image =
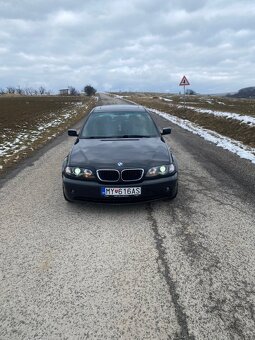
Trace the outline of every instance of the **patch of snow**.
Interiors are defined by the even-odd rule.
[[[167,102],[171,102],[174,100],[162,97],[159,97],[159,99],[160,99]]]
[[[179,103],[184,105],[185,103],[185,105],[189,104],[196,105],[202,105],[200,103],[192,102],[193,101],[188,101],[184,102],[180,101]]]
[[[198,97],[199,100],[203,102],[208,102],[206,103],[212,104],[214,100],[213,98],[209,99],[204,97]]]
[[[242,115],[235,113],[228,112],[216,111],[208,109],[202,109],[191,106],[186,106],[186,108],[200,113],[204,113],[215,116],[239,121],[250,126],[255,126],[255,117],[250,116],[246,115]],[[181,108],[183,107],[179,105],[176,107]]]
[[[154,109],[148,108],[146,109],[153,112],[179,126],[186,130],[198,135],[204,139],[213,143],[220,147],[238,155],[240,157],[248,160],[255,164],[255,148],[252,148],[232,139],[219,134],[213,131],[205,129],[192,122],[177,117],[161,111]]]
[[[114,96],[121,99],[122,98],[128,98],[131,96],[125,95],[116,95]]]

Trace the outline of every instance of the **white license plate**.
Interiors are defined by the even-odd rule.
[[[141,187],[124,187],[120,188],[114,187],[102,187],[101,190],[101,194],[104,196],[137,196],[141,195]]]

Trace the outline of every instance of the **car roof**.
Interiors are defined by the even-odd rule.
[[[133,105],[101,105],[103,106],[98,106],[94,108],[93,112],[118,112],[122,111],[139,112],[144,112],[146,111],[144,107],[143,106]]]

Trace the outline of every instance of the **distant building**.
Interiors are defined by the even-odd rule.
[[[59,92],[60,95],[69,95],[69,89],[68,88],[66,89],[60,89]]]

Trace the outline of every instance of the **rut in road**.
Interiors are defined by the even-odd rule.
[[[180,328],[180,335],[176,334],[176,339],[195,340],[194,336],[189,334],[187,319],[187,315],[185,314],[184,309],[181,305],[179,301],[179,295],[177,292],[175,282],[172,280],[168,263],[166,259],[166,250],[164,246],[163,238],[160,234],[157,222],[153,215],[153,209],[151,203],[148,203],[147,208],[146,206],[148,217],[148,221],[150,222],[155,242],[156,248],[158,255],[157,261],[158,263],[158,270],[159,274],[163,276],[167,285],[172,301],[174,305],[176,317]]]

